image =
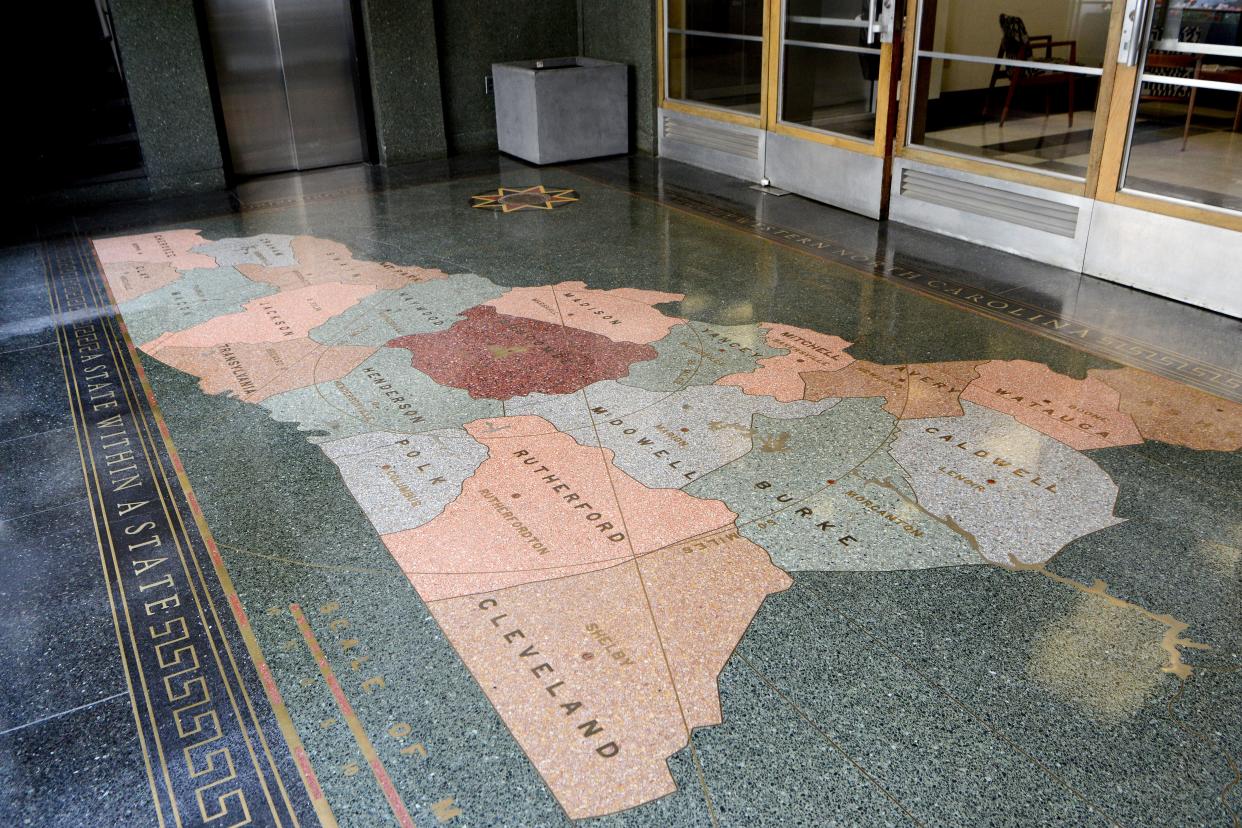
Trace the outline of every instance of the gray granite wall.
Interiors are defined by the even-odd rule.
[[[484,80],[494,62],[575,55],[578,51],[577,0],[435,0],[440,59],[440,74],[449,151],[455,153],[494,150],[496,146],[494,99],[484,90]]]
[[[133,114],[151,191],[162,194],[218,189],[224,186],[222,159],[193,0],[112,0],[111,7],[117,41],[126,77]]]
[[[379,156],[375,161],[390,165],[446,155],[447,148],[433,0],[362,0],[361,5]]]
[[[656,92],[656,6],[654,0],[579,0],[582,28],[582,54],[589,57],[625,63],[630,66],[630,111],[631,147],[647,152],[655,152]]]
[[[380,164],[391,165],[454,153],[486,151],[495,148],[494,100],[483,85],[493,62],[581,54],[630,64],[631,145],[650,152],[654,145],[655,6],[645,0],[525,0],[515,3],[492,0],[360,0]],[[217,189],[224,185],[223,164],[193,0],[112,0],[113,16],[140,141],[152,191],[162,193]]]

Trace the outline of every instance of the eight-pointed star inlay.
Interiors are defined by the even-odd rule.
[[[496,191],[472,196],[472,207],[495,210],[506,213],[529,209],[549,210],[579,201],[579,196],[575,190],[562,188],[547,188],[542,184],[523,188],[499,187]]]

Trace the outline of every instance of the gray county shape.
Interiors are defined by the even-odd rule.
[[[411,284],[394,290],[380,291],[368,296],[357,304],[310,331],[310,337],[321,343],[331,345],[382,345],[397,337],[445,330],[461,319],[462,312],[502,295],[507,289],[475,274],[457,274],[441,279]]]
[[[364,721],[407,721],[412,730],[402,745],[426,744],[434,776],[430,802],[455,795],[458,802],[480,803],[479,810],[465,812],[478,823],[518,822],[530,825],[569,825],[532,763],[524,755],[343,482],[335,466],[291,424],[272,421],[262,408],[223,396],[203,395],[195,377],[146,359],[148,375],[178,443],[178,449],[226,561],[252,617],[253,631],[263,648],[310,758],[337,766],[349,759],[337,732],[319,727],[324,718],[322,685],[305,686],[296,679],[307,669],[302,653],[285,651],[293,623],[287,611],[277,616],[264,610],[298,601],[326,623],[317,609],[336,601],[351,625],[340,637],[361,639],[339,667],[357,682],[375,675],[384,676],[383,692],[357,692],[352,701]],[[380,813],[391,813],[378,787],[362,792],[350,776],[324,773],[321,783],[343,825],[374,826]],[[690,825],[703,806],[687,749],[671,763],[680,792],[656,802],[658,816],[649,825]],[[480,745],[487,752],[481,761],[458,761],[454,757],[479,756]],[[419,825],[436,824],[425,807]],[[365,672],[354,673],[347,664],[354,657]],[[434,676],[434,692],[428,692],[427,678]],[[338,648],[328,658],[340,658],[345,652]]]
[[[916,502],[891,485],[851,472],[827,487],[798,502],[796,506],[757,521],[741,524],[740,533],[769,551],[775,564],[786,570],[851,571],[879,571],[925,568],[982,563],[970,537],[949,523],[921,509]]]
[[[772,348],[765,341],[767,330],[755,324],[728,326],[713,325],[696,320],[673,327],[665,337],[652,344],[658,352],[657,359],[632,365],[628,377],[619,380],[625,384],[653,391],[673,391],[690,386],[709,385],[730,374],[754,372],[759,358],[787,354],[788,350]]]
[[[703,476],[685,487],[685,491],[699,497],[722,500],[739,515],[739,523],[763,518],[780,511],[797,508],[802,501],[829,486],[828,480],[839,480],[864,463],[875,453],[883,450],[892,432],[894,417],[883,410],[883,398],[854,398],[842,400],[821,414],[790,420],[772,418],[757,414],[751,418],[751,450],[739,459]]]
[[[1067,544],[1090,533],[1123,522],[1112,514],[1119,488],[1093,460],[1066,445],[1020,423],[1009,415],[963,400],[964,416],[903,421],[891,451],[895,459],[909,472],[920,504],[932,514],[951,519],[978,539],[981,553],[991,561],[1008,565],[1011,557],[1026,564],[1048,561]]]
[[[337,466],[345,484],[380,534],[402,531],[420,526],[438,516],[461,492],[463,483],[488,456],[488,450],[462,430],[447,429],[412,435],[387,432],[372,432],[322,444],[321,449]]]
[[[566,394],[554,395],[536,393],[505,400],[505,414],[509,416],[540,416],[554,425],[558,431],[574,434],[575,438],[584,445],[595,445],[593,422],[589,407],[601,408],[610,412],[634,412],[656,404],[668,397],[670,392],[654,392],[621,384],[608,379],[589,386],[583,391]]]
[[[269,397],[260,403],[279,422],[298,422],[300,431],[323,433],[307,438],[317,444],[370,432],[385,431],[401,434],[414,434],[445,429],[459,429],[474,419],[501,416],[501,407],[498,401],[471,398],[466,391],[439,385],[427,375],[413,368],[408,350],[382,348],[343,378]]]
[[[782,403],[771,397],[747,395],[735,386],[695,386],[675,392],[652,392],[609,380],[595,383],[579,393],[563,395],[530,395],[505,402],[506,415],[539,415],[553,424],[559,432],[571,434],[581,445],[602,445],[614,452],[616,465],[641,483],[654,488],[680,488],[704,474],[746,454],[752,447],[750,420],[755,413],[778,419],[798,418],[821,413],[838,402],[835,398],[811,402]]]
[[[819,415],[839,402],[835,399],[807,402],[782,403],[771,397],[747,395],[734,386],[696,386],[666,396],[657,403],[628,413],[625,407],[600,404],[606,395],[595,393],[602,383],[586,389],[585,396],[590,402],[599,441],[614,452],[616,465],[643,484],[655,488],[682,488],[700,477],[736,460],[751,451],[756,430],[751,425],[753,417],[775,422]],[[784,428],[774,428],[775,439],[779,441]]]
[[[181,278],[156,290],[124,303],[120,307],[127,328],[133,341],[140,345],[153,340],[163,333],[178,332],[223,315],[242,311],[245,303],[277,292],[276,286],[252,282],[232,267],[188,269]]]
[[[196,246],[191,251],[211,256],[222,266],[234,266],[240,264],[250,264],[271,267],[282,267],[298,265],[290,243],[296,236],[271,233],[264,233],[255,236],[236,238],[224,238]]]

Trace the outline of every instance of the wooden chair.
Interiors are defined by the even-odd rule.
[[[1002,14],[998,17],[1003,36],[996,57],[1005,59],[1076,65],[1076,40],[1053,40],[1052,35],[1029,35],[1024,22],[1020,17]],[[1067,88],[1069,127],[1073,126],[1075,74],[1032,67],[1020,67],[996,65],[993,70],[983,108],[983,117],[987,117],[993,90],[998,80],[1008,79],[1008,89],[999,122],[1003,127],[1018,87],[1047,87],[1063,85]],[[1069,59],[1053,56],[1053,49],[1059,47],[1069,47]],[[1046,112],[1051,111],[1050,91],[1045,93]],[[1033,51],[1038,48],[1043,50],[1043,54],[1036,58]]]
[[[1139,103],[1162,102],[1185,103],[1187,107],[1181,150],[1185,151],[1193,115],[1197,87],[1190,87],[1146,81],[1140,85]],[[1152,50],[1147,55],[1144,70],[1173,78],[1184,77],[1199,79],[1202,65],[1202,55],[1198,55]]]
[[[1204,66],[1200,66],[1195,77],[1205,79],[1238,84],[1242,84],[1242,67],[1232,66],[1222,66],[1211,68]],[[1239,92],[1234,118],[1232,125],[1232,131],[1237,132],[1242,125],[1242,92]],[[1196,91],[1192,89],[1188,114],[1188,120],[1193,114],[1193,110]]]

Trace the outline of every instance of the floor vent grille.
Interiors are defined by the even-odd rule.
[[[685,120],[666,116],[663,120],[663,134],[664,138],[730,154],[753,161],[759,158],[759,134],[737,131],[706,124],[697,121]]]
[[[907,168],[902,171],[900,192],[903,196],[1070,238],[1074,238],[1078,221],[1079,207],[963,181],[919,170]]]

